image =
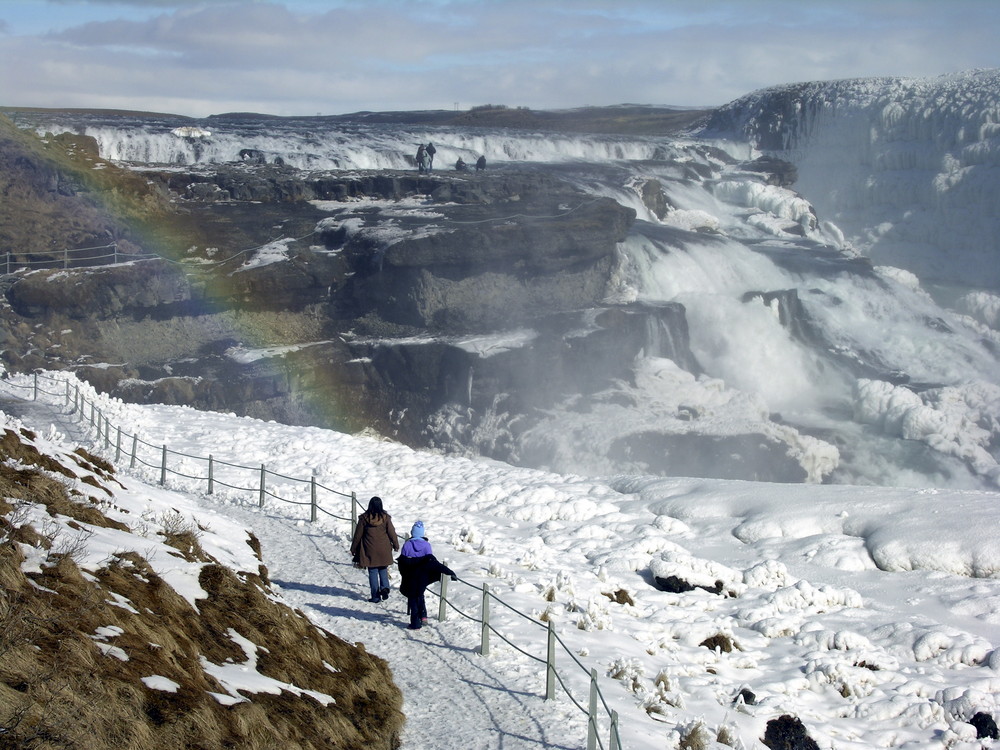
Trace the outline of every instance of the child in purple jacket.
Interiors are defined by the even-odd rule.
[[[427,616],[424,594],[426,587],[431,583],[439,581],[442,574],[449,575],[453,580],[457,580],[456,574],[449,568],[441,563],[434,557],[430,543],[426,538],[423,522],[418,520],[411,529],[411,538],[404,543],[400,556],[397,561],[401,577],[400,591],[407,597],[407,611],[410,617],[409,629],[420,629]]]

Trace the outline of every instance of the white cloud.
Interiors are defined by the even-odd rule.
[[[755,89],[784,82],[875,75],[928,75],[996,65],[995,39],[1000,26],[1000,6],[968,0],[948,4],[885,2],[793,3],[789,1],[666,3],[650,0],[521,2],[341,2],[337,7],[305,0],[277,2],[169,2],[143,3],[144,15],[122,14],[110,3],[89,3],[91,20],[48,34],[16,35],[16,26],[0,17],[0,66],[19,72],[7,87],[6,105],[105,106],[161,110],[183,106],[182,114],[201,115],[233,109],[288,114],[334,113],[358,110],[447,108],[491,102],[538,108],[633,102],[660,104],[720,104]]]

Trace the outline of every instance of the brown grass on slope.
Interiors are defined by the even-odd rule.
[[[235,572],[215,562],[199,545],[200,529],[167,522],[160,533],[181,559],[200,568],[199,584],[209,597],[199,600],[197,610],[161,579],[145,559],[135,552],[114,553],[95,574],[81,569],[74,558],[92,527],[125,528],[101,512],[101,506],[113,501],[111,467],[85,452],[64,455],[61,461],[37,452],[30,433],[7,430],[0,445],[0,748],[63,748],[133,750],[144,748],[256,749],[397,748],[402,721],[401,698],[385,662],[311,624],[301,613],[275,601],[262,565],[258,573]],[[256,671],[288,686],[277,693],[237,693],[210,675],[211,665],[248,663],[247,641],[256,648]],[[63,461],[76,463],[96,497],[71,496],[72,471]],[[54,524],[38,530],[27,520],[43,505]],[[156,675],[178,685],[174,692],[149,687],[141,680]],[[304,690],[334,698],[327,706]],[[138,549],[150,541],[137,538]]]

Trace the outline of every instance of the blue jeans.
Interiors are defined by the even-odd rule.
[[[371,600],[380,599],[380,593],[381,589],[388,589],[389,585],[387,567],[368,567],[369,580],[371,591]]]

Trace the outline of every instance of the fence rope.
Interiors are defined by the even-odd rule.
[[[77,268],[89,266],[84,262],[113,258],[116,265],[121,257],[123,263],[148,260],[159,260],[169,263],[188,266],[190,270],[199,270],[221,266],[244,255],[258,251],[276,243],[285,242],[298,242],[318,233],[315,229],[299,237],[277,237],[257,246],[238,251],[229,257],[216,261],[205,262],[188,259],[175,260],[152,253],[125,254],[117,251],[117,241],[105,245],[79,248],[64,248],[60,250],[49,250],[27,251],[22,254],[28,256],[50,255],[57,256],[50,259],[36,260],[30,258],[25,260],[13,260],[13,253],[7,252],[5,269],[0,276],[13,275],[20,271],[49,268],[54,264],[62,264],[63,268],[69,268],[69,262],[75,263]],[[74,253],[112,248],[115,252],[89,256],[79,256]],[[96,264],[89,265],[113,265],[108,263]]]
[[[351,520],[352,534],[357,521],[358,502],[355,493],[348,493],[323,487],[313,477],[306,480],[271,472],[262,464],[257,468],[221,461],[213,456],[203,457],[171,450],[165,445],[153,445],[132,434],[131,469],[137,464],[160,471],[161,485],[169,474],[200,482],[208,482],[210,495],[215,484],[240,492],[259,494],[261,505],[265,496],[294,505],[311,505],[313,522],[317,511],[339,520]],[[78,415],[88,435],[91,427],[96,427],[96,433],[91,439],[97,448],[115,452],[116,462],[121,456],[122,427],[116,425],[117,438],[115,444],[110,440],[111,423],[94,401],[82,396],[78,383],[75,396],[70,396],[70,381],[34,373],[31,384],[23,385],[12,380],[6,371],[2,377],[8,388],[32,390],[31,397],[24,400],[38,400],[39,393],[65,402],[68,415]],[[335,515],[320,506],[313,496],[308,502],[290,500],[268,491],[266,485],[266,475],[278,477],[291,481],[309,484],[311,493],[320,487],[342,497],[351,499],[351,519],[346,519]],[[430,594],[441,597],[442,603],[464,618],[484,626],[513,649],[528,658],[546,665],[546,674],[552,674],[572,704],[588,717],[588,733],[597,723],[597,717],[577,700],[554,664],[554,656],[543,659],[521,648],[509,639],[488,621],[465,612],[454,603],[431,589]],[[544,626],[541,621],[519,610],[491,592],[485,584],[482,589],[458,577],[459,582],[477,591],[483,591],[484,602],[492,600],[537,626],[547,628],[555,640],[585,674],[592,672],[584,666],[549,624]],[[219,465],[256,472],[261,480],[256,487],[241,487],[229,484],[214,476],[213,467]],[[168,453],[194,460],[206,460],[210,466],[208,476],[186,474],[167,466]],[[609,720],[609,733],[611,748],[621,748],[617,713],[609,707],[599,686],[593,683],[596,695]],[[137,454],[139,445],[154,449],[162,455],[159,463],[149,463]],[[65,383],[65,392],[48,391],[38,385],[39,379]],[[604,750],[604,744],[600,737],[595,735],[598,745]],[[83,414],[88,405],[90,409],[89,418]]]

